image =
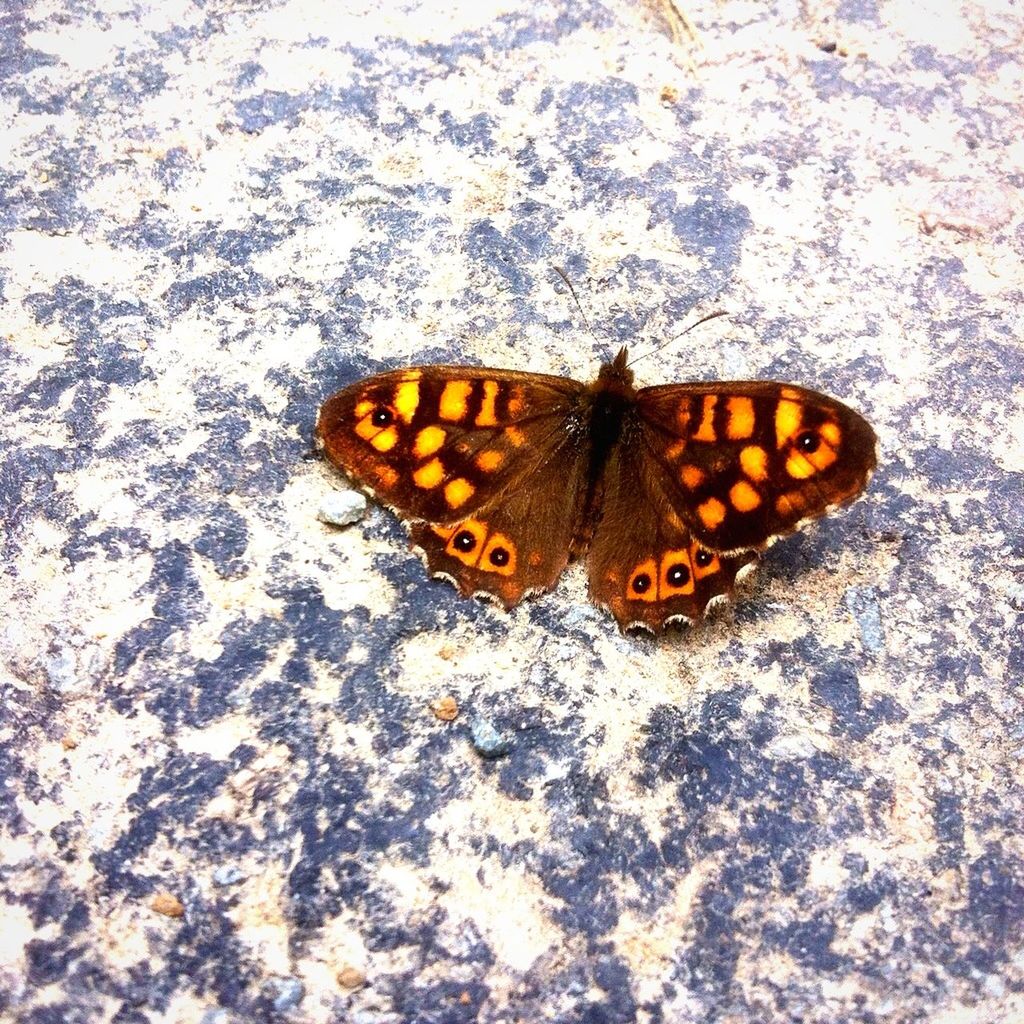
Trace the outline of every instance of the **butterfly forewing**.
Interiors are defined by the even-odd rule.
[[[647,458],[659,468],[669,500],[699,541],[716,552],[761,548],[774,536],[791,532],[803,521],[816,517],[861,492],[876,464],[874,431],[860,415],[834,399],[800,387],[769,382],[718,382],[709,384],[681,384],[647,388],[638,392],[637,409],[643,425],[641,442]]]
[[[360,484],[408,518],[446,525],[456,524],[516,486],[565,441],[563,423],[583,385],[566,378],[459,366],[428,366],[388,372],[360,381],[334,394],[322,407],[316,431],[328,457]]]

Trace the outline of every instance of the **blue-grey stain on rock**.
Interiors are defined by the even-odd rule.
[[[512,746],[511,740],[500,733],[491,721],[485,718],[475,718],[472,723],[470,729],[473,746],[482,757],[489,759],[497,759],[508,754]]]

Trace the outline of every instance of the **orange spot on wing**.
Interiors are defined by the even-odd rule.
[[[691,546],[691,562],[693,566],[695,578],[698,580],[720,571],[721,565],[719,557],[703,548],[695,542]]]
[[[666,450],[666,457],[673,461],[677,460],[686,450],[687,444],[685,440],[681,439],[671,444]]]
[[[476,425],[482,427],[493,427],[498,425],[495,409],[495,404],[499,391],[499,386],[497,382],[492,380],[484,380],[483,385],[483,398],[480,410],[475,420]]]
[[[768,459],[766,450],[759,446],[747,446],[740,451],[740,462],[743,472],[751,479],[757,482],[765,481],[768,475],[767,465]]]
[[[397,472],[391,468],[386,466],[378,466],[373,470],[373,474],[377,482],[382,486],[388,488],[392,487],[397,483],[399,476]]]
[[[626,598],[630,600],[638,600],[646,602],[656,602],[658,598],[658,576],[656,563],[653,559],[649,559],[635,567],[629,578],[626,589]]]
[[[456,478],[448,483],[445,488],[445,499],[449,506],[453,508],[461,507],[475,492],[475,488],[469,481],[464,478]]]
[[[489,472],[496,470],[503,463],[505,456],[503,452],[495,450],[485,450],[478,454],[475,461],[477,466],[482,470]]]
[[[739,396],[734,396],[727,399],[727,424],[726,429],[727,437],[732,440],[740,440],[750,438],[754,432],[755,422],[755,414],[753,402],[749,397]]]
[[[827,421],[818,428],[821,435],[828,443],[834,447],[838,447],[841,441],[842,435],[841,429],[837,423],[831,421]]]
[[[761,494],[744,479],[734,484],[729,493],[731,503],[739,512],[748,512],[758,507],[761,503]]]
[[[446,544],[445,553],[469,566],[475,566],[479,559],[487,534],[486,524],[476,520],[467,520],[454,527]],[[466,540],[467,536],[472,538],[472,546],[467,547]]]
[[[695,588],[694,579],[690,562],[690,555],[688,549],[679,549],[666,552],[662,557],[661,562],[659,584],[659,597],[664,598],[693,593]]]
[[[701,520],[705,527],[712,530],[717,528],[725,518],[726,514],[726,507],[719,499],[712,497],[697,507],[697,512]]]
[[[515,419],[522,413],[525,407],[522,390],[519,386],[514,386],[511,391],[507,404],[507,409],[509,418]]]
[[[417,487],[425,489],[431,489],[436,487],[443,481],[445,474],[444,466],[439,459],[435,458],[420,467],[413,473],[413,480]]]
[[[441,394],[439,406],[439,414],[442,419],[449,421],[460,421],[465,417],[467,410],[467,402],[472,389],[472,383],[468,381],[456,380],[447,382]]]
[[[372,423],[372,414],[368,414],[362,418],[356,423],[355,432],[361,439],[370,441],[379,433],[382,428]],[[371,409],[375,407],[371,403]]]
[[[698,429],[693,436],[693,440],[704,442],[713,442],[717,439],[713,423],[714,411],[718,399],[718,395],[708,394],[703,397],[702,418]]]
[[[371,400],[367,399],[363,399],[358,402],[355,408],[355,416],[358,418],[362,418],[369,415],[375,407],[375,403]]]
[[[504,576],[512,576],[516,570],[516,545],[506,536],[499,533],[493,533],[489,538],[486,546],[479,560],[478,567],[482,570]]]
[[[690,489],[695,489],[701,485],[704,481],[706,476],[703,470],[693,465],[683,465],[681,472],[681,478],[685,486]]]
[[[777,403],[775,414],[775,424],[777,447],[783,447],[798,431],[802,422],[802,408],[800,404],[794,401],[782,400]]]
[[[399,435],[396,427],[392,426],[379,431],[370,440],[371,445],[377,450],[383,453],[391,450],[398,441]]]
[[[419,377],[401,382],[396,389],[393,403],[397,415],[407,424],[411,422],[419,402]]]
[[[413,453],[416,458],[421,459],[436,453],[444,444],[447,435],[445,430],[436,426],[428,426],[419,431],[414,442]]]
[[[521,447],[526,441],[525,435],[522,430],[517,427],[509,426],[503,432],[508,441],[515,447]]]

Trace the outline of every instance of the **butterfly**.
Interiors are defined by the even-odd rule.
[[[591,600],[610,611],[622,629],[661,630],[666,624],[696,620],[716,601],[728,599],[738,578],[770,542],[862,492],[876,464],[876,436],[864,418],[835,399],[798,386],[773,382],[680,383],[636,389],[625,347],[588,384],[559,376],[467,366],[435,365],[392,370],[351,384],[329,397],[320,410],[316,436],[328,459],[411,525],[411,539],[434,575],[450,579],[464,595],[491,597],[509,609],[525,597],[551,589],[569,562],[586,557]]]

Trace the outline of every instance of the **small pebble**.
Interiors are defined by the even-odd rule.
[[[365,516],[367,508],[367,501],[364,495],[356,491],[349,490],[333,492],[324,499],[317,514],[317,518],[324,523],[337,526],[346,526],[358,522]]]
[[[274,1010],[282,1011],[292,1009],[301,1001],[304,995],[304,987],[301,981],[292,977],[275,977],[268,980],[264,989],[273,999]]]
[[[179,899],[172,894],[167,892],[161,892],[154,895],[150,903],[151,909],[168,917],[179,918],[183,916],[185,908]]]
[[[61,744],[63,749],[68,751],[76,749],[78,745],[78,741],[70,735],[64,735],[61,740]]]
[[[245,874],[241,869],[234,865],[226,865],[216,868],[212,875],[212,880],[216,886],[225,886],[233,884],[245,878]]]
[[[436,718],[445,722],[451,722],[458,716],[459,708],[457,703],[454,697],[447,695],[432,702],[431,709]]]
[[[495,759],[506,755],[512,747],[510,741],[499,733],[492,723],[487,719],[476,719],[471,726],[471,737],[474,748],[483,757],[489,759]]]
[[[352,966],[346,966],[339,971],[337,975],[337,979],[340,985],[349,989],[356,989],[362,987],[366,981],[366,977],[364,973],[357,968]]]

